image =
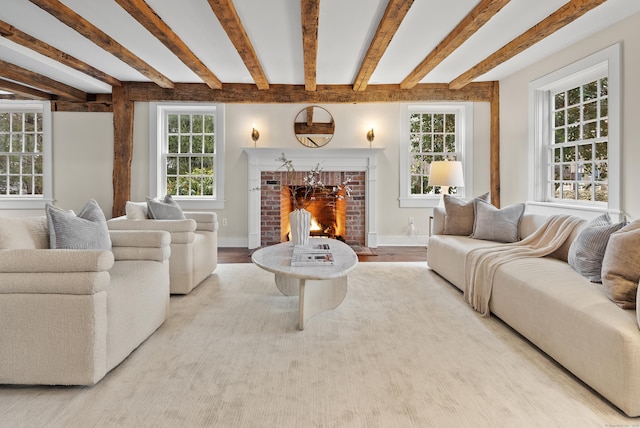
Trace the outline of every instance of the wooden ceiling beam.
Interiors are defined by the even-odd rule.
[[[450,55],[472,36],[507,4],[511,0],[482,0],[439,44],[400,84],[401,89],[410,89],[420,82],[425,76]]]
[[[222,85],[221,81],[215,75],[190,49],[184,42],[155,12],[144,0],[115,0],[120,6],[170,50],[188,67],[197,75],[212,89],[220,89]]]
[[[253,46],[231,0],[207,0],[210,6],[244,63],[252,77],[258,89],[263,90],[269,89],[269,83]]]
[[[371,77],[384,53],[412,5],[415,0],[389,0],[388,4],[361,65],[354,82],[353,89],[359,91],[365,90]]]
[[[303,48],[305,87],[306,91],[316,91],[317,87],[316,74],[317,70],[318,36],[319,16],[319,4],[320,0],[301,0],[302,35],[303,39]]]
[[[46,43],[19,30],[7,23],[0,20],[0,35],[13,42],[23,46],[75,70],[79,71],[96,79],[112,86],[120,86],[120,81],[113,77],[78,59]]]
[[[134,54],[115,40],[58,0],[28,0],[47,12],[95,44],[124,62],[161,87],[166,88],[173,88],[173,82]]]
[[[31,71],[10,63],[0,60],[0,75],[13,81],[19,82],[32,87],[41,89],[59,96],[65,98],[75,101],[87,101],[88,95],[84,92],[40,74]]]
[[[558,9],[546,18],[495,52],[475,66],[470,69],[449,83],[450,89],[458,89],[462,88],[477,78],[529,48],[543,39],[569,24],[606,1],[608,0],[571,0]]]
[[[0,79],[0,89],[10,92],[17,95],[31,99],[42,100],[50,100],[53,98],[51,94],[46,92],[41,91],[37,89],[26,86],[10,81],[4,79]]]
[[[317,85],[317,91],[308,91],[305,85],[288,85],[272,84],[267,92],[259,90],[252,84],[224,84],[222,90],[212,90],[203,84],[187,83],[176,83],[174,90],[164,89],[150,83],[136,82],[126,82],[129,97],[133,101],[147,102],[152,101],[183,101],[237,103],[308,103],[312,104],[329,103],[405,102],[422,101],[465,101],[490,102],[493,92],[493,82],[474,82],[459,90],[450,90],[448,84],[419,84],[410,90],[402,90],[399,85],[369,85],[366,91],[353,91],[352,85]]]

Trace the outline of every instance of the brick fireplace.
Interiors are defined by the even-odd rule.
[[[248,158],[249,200],[248,212],[249,218],[248,248],[254,248],[286,241],[288,229],[288,214],[292,208],[289,196],[289,187],[283,183],[283,171],[277,169],[282,163],[277,160],[284,152],[288,160],[292,160],[297,171],[308,171],[320,163],[322,171],[322,182],[329,188],[350,179],[351,196],[342,201],[344,205],[344,213],[338,212],[338,223],[344,217],[344,235],[339,238],[350,244],[377,247],[376,216],[376,156],[382,149],[293,149],[245,148]],[[328,207],[316,209],[325,213],[317,215],[326,217]],[[343,209],[338,205],[338,211]],[[327,201],[331,203],[330,197]]]
[[[349,244],[365,245],[366,194],[365,171],[334,171],[332,172],[321,172],[320,180],[326,188],[315,191],[312,201],[307,198],[306,209],[311,212],[312,225],[311,236],[321,236],[339,239]],[[292,194],[297,186],[299,201],[305,198],[300,194],[303,189],[300,185],[292,186],[286,181],[290,180],[294,183],[302,183],[305,172],[297,172],[290,176],[286,172],[280,171],[262,171],[260,188],[261,198],[261,246],[270,245],[289,240],[289,214],[296,208],[292,202]],[[351,191],[347,198],[342,190],[338,192],[344,197],[337,197],[332,188],[348,181]]]

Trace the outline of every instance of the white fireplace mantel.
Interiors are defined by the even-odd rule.
[[[366,175],[366,207],[365,230],[366,246],[374,248],[378,246],[377,242],[376,217],[376,180],[377,154],[381,152],[383,148],[357,149],[298,149],[266,148],[244,148],[248,156],[248,179],[249,189],[259,189],[261,184],[261,175],[263,171],[275,171],[283,164],[278,160],[284,152],[287,159],[292,161],[298,171],[311,170],[319,163],[323,171],[364,171]],[[248,248],[252,249],[261,246],[261,196],[259,191],[251,190],[249,194],[248,205]]]

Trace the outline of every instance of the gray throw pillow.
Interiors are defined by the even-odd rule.
[[[508,206],[502,209],[498,209],[488,202],[478,199],[474,199],[475,218],[473,232],[471,238],[509,243],[519,241],[519,233],[518,229],[520,221],[525,209],[525,204],[521,203]]]
[[[180,206],[172,199],[171,195],[166,195],[163,201],[152,199],[147,199],[148,215],[150,219],[159,219],[171,220],[184,219],[186,218]]]
[[[605,251],[611,234],[621,229],[625,223],[620,223],[612,224],[609,215],[606,213],[589,222],[581,231],[571,244],[568,256],[568,263],[580,274],[593,282],[602,282],[601,276],[602,266]]]
[[[87,249],[111,250],[111,242],[105,216],[98,204],[95,200],[90,199],[77,216],[71,211],[65,211],[50,204],[46,204],[45,208],[49,232],[50,249]]]
[[[472,234],[474,223],[474,204],[473,200],[465,200],[446,194],[443,197],[445,212],[444,227],[443,234],[448,235],[468,236]],[[489,192],[476,198],[486,201],[489,201]]]

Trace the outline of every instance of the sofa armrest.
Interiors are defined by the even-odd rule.
[[[218,230],[218,226],[217,215],[215,212],[183,212],[186,218],[195,220],[197,224],[197,231],[209,231],[214,232]]]
[[[446,212],[444,207],[433,207],[433,220],[431,232],[431,235],[439,235],[444,232],[444,228],[445,218]]]
[[[109,270],[113,267],[114,259],[112,252],[99,250],[31,249],[17,249],[13,250],[0,250],[0,294],[93,294],[106,290],[110,280]]]
[[[129,260],[147,260],[163,262],[170,257],[171,233],[161,230],[110,230],[110,235],[112,243],[112,251],[116,261]]]

